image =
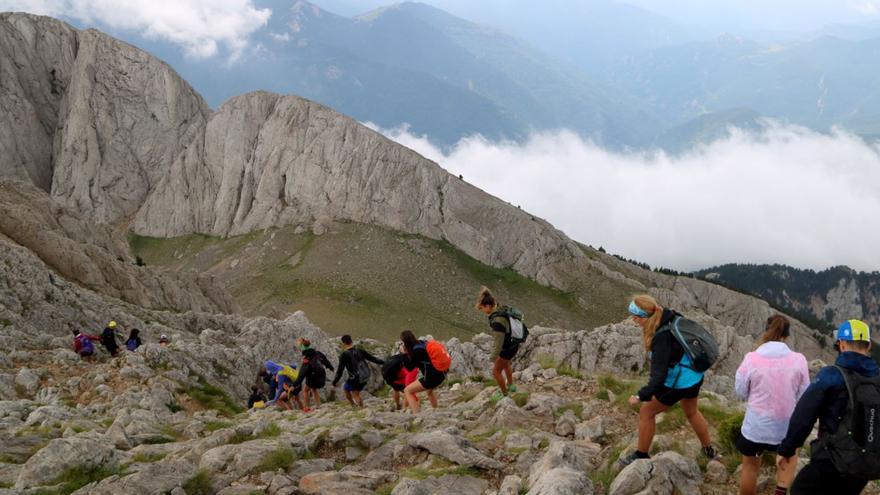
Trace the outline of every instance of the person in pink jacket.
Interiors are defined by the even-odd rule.
[[[784,342],[790,336],[790,322],[785,316],[775,315],[767,320],[766,328],[759,347],[754,351],[747,354],[736,372],[735,389],[737,396],[747,402],[745,417],[736,445],[743,457],[740,488],[740,495],[751,495],[756,493],[756,482],[761,463],[761,457],[764,452],[775,452],[786,433],[790,419],[798,400],[810,383],[807,361],[803,355],[792,351]],[[785,494],[793,479],[795,463],[789,463],[788,468],[777,472],[777,494]]]

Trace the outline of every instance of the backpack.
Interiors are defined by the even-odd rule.
[[[880,426],[880,377],[866,377],[843,368],[839,366],[835,366],[843,376],[849,399],[836,433],[823,435],[819,442],[824,447],[837,471],[842,475],[869,480],[880,480]]]
[[[95,349],[93,343],[91,339],[82,334],[81,334],[76,337],[80,344],[80,348],[79,353],[87,353],[89,354],[94,353]]]
[[[406,361],[406,355],[402,354],[396,354],[385,361],[381,369],[382,377],[386,383],[391,384],[397,381],[400,368],[403,367]]]
[[[503,316],[507,318],[509,322],[507,334],[511,344],[518,345],[525,342],[529,334],[528,329],[523,322],[523,315],[521,311],[515,308],[505,306],[489,315],[490,321],[497,316]]]
[[[436,340],[432,340],[425,343],[424,342],[419,344],[425,348],[432,366],[438,371],[442,373],[445,373],[449,371],[451,364],[451,358],[447,350],[443,344]]]
[[[700,373],[707,371],[717,360],[719,355],[718,346],[716,340],[707,330],[697,323],[691,320],[678,316],[671,323],[658,330],[658,334],[669,330],[683,348],[689,362],[681,365]]]
[[[371,370],[366,360],[359,349],[355,349],[352,355],[354,371],[354,376],[350,377],[356,380],[360,383],[364,384],[369,381],[371,374]]]

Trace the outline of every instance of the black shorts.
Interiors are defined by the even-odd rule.
[[[401,383],[393,382],[388,385],[395,391],[401,392],[405,389],[405,385]]]
[[[438,371],[431,367],[429,367],[419,381],[424,388],[429,390],[437,388],[438,386],[442,384],[446,377],[446,374]]]
[[[743,456],[752,457],[756,457],[761,455],[765,452],[776,452],[779,446],[775,445],[752,442],[739,433],[735,441],[735,447]]]
[[[321,389],[325,386],[326,382],[326,378],[312,379],[307,377],[305,381],[308,388],[313,389]]]
[[[518,352],[519,345],[515,345],[502,349],[499,354],[499,357],[506,360],[512,360]]]
[[[343,390],[347,392],[358,392],[363,391],[366,386],[366,383],[360,381],[355,379],[349,379],[344,382],[343,386]]]
[[[703,382],[702,380],[689,388],[681,389],[674,389],[661,386],[653,396],[662,404],[668,406],[673,406],[681,400],[684,399],[690,399],[698,397]]]

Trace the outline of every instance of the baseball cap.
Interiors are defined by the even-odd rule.
[[[852,319],[854,320],[848,320],[839,326],[837,332],[837,340],[848,341],[863,341],[870,342],[871,340],[869,327],[864,321]]]

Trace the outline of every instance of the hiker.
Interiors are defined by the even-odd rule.
[[[320,406],[320,390],[325,386],[326,380],[326,373],[325,368],[332,370],[335,369],[323,353],[311,347],[311,342],[307,339],[297,339],[303,355],[303,360],[300,369],[298,377],[293,385],[295,389],[304,383],[304,399],[303,397],[304,410],[309,408],[311,398],[314,398],[316,408]]]
[[[402,352],[389,358],[382,367],[382,373],[384,381],[390,386],[393,391],[393,398],[395,405],[395,410],[401,410],[401,394],[407,386],[416,380],[419,372],[418,368],[414,368],[410,369],[406,367],[407,358],[405,353]]]
[[[267,400],[261,389],[258,385],[252,385],[251,390],[251,394],[248,400],[247,406],[249,410],[255,407],[255,404],[259,406],[257,408],[264,407]]]
[[[797,403],[788,426],[787,432],[779,447],[777,463],[779,469],[795,469],[788,466],[797,464],[796,451],[809,436],[817,419],[819,423],[818,439],[811,443],[810,461],[796,476],[790,490],[793,495],[823,494],[846,495],[862,493],[869,480],[880,479],[880,432],[875,431],[875,418],[880,408],[880,371],[876,362],[870,357],[871,339],[869,326],[860,320],[849,320],[840,325],[836,333],[836,344],[840,352],[834,365],[822,368]]]
[[[635,322],[642,327],[642,341],[651,361],[649,383],[628,399],[630,405],[640,404],[637,450],[619,460],[620,466],[626,466],[638,459],[648,458],[656,427],[656,416],[679,402],[689,422],[700,440],[703,454],[711,460],[717,455],[711,445],[707,421],[697,407],[699,392],[703,382],[703,374],[693,369],[684,348],[673,334],[674,325],[682,316],[674,310],[663,308],[649,295],[638,295],[631,301],[628,310]]]
[[[135,350],[143,344],[139,336],[140,329],[135,328],[131,330],[130,335],[126,343],[127,350],[134,352]]]
[[[417,368],[421,373],[421,377],[404,388],[404,394],[407,404],[413,414],[418,414],[420,409],[418,394],[426,390],[428,398],[433,408],[437,408],[438,404],[435,389],[445,380],[451,360],[445,348],[439,341],[433,340],[427,342],[418,340],[411,331],[405,330],[400,335],[407,358],[405,366],[410,369]]]
[[[73,330],[74,341],[73,342],[74,351],[83,359],[91,361],[95,355],[95,348],[93,342],[100,341],[100,337],[88,334],[82,333],[78,330]]]
[[[267,404],[276,404],[283,409],[288,410],[292,407],[288,403],[292,400],[297,406],[305,412],[310,412],[307,407],[303,406],[299,399],[302,388],[298,385],[294,386],[300,375],[295,364],[287,365],[275,363],[267,360],[258,375],[269,385],[269,397],[273,397]]]
[[[102,331],[101,342],[110,354],[114,357],[118,355],[119,347],[116,338],[116,333],[117,323],[114,321],[110,321],[105,329]]]
[[[735,391],[738,397],[747,401],[746,413],[740,433],[735,442],[736,448],[743,456],[740,487],[740,495],[753,495],[757,493],[757,480],[763,453],[777,451],[780,443],[785,436],[792,413],[798,400],[806,389],[810,381],[807,359],[801,354],[791,351],[784,341],[790,336],[790,321],[782,315],[775,315],[768,318],[763,336],[756,350],[747,354],[737,370],[735,377]],[[776,493],[785,493],[794,478],[796,463],[787,463],[785,468],[777,471],[776,478],[777,484]]]
[[[364,407],[360,392],[367,386],[371,373],[367,360],[383,366],[384,361],[375,357],[366,350],[355,348],[350,335],[342,335],[341,341],[345,350],[340,356],[338,365],[332,385],[336,387],[342,375],[343,371],[347,371],[348,377],[343,387],[346,398],[353,407]]]
[[[170,340],[167,335],[163,334],[162,334],[159,339],[159,345],[162,347],[167,347],[170,342]]]
[[[519,345],[524,342],[528,334],[528,330],[522,322],[523,316],[521,312],[514,308],[500,305],[487,287],[482,287],[477,299],[476,306],[477,310],[487,315],[494,339],[493,353],[491,357],[493,364],[493,374],[499,389],[492,397],[492,401],[497,401],[511,393],[516,392],[516,387],[513,381],[513,370],[511,361],[519,350]]]

